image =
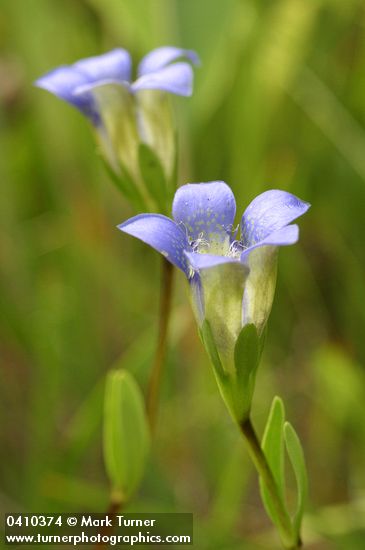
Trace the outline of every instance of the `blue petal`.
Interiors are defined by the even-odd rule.
[[[152,51],[143,58],[138,68],[138,77],[152,72],[157,71],[172,62],[180,58],[184,57],[186,58],[196,65],[200,63],[198,55],[194,51],[168,46],[158,48]]]
[[[87,116],[91,118],[92,122],[97,125],[100,123],[100,117],[90,90],[93,86],[108,82],[114,82],[123,83],[130,78],[131,66],[130,56],[127,51],[120,49],[116,49],[102,55],[88,58],[81,60],[70,66],[62,66],[55,69],[38,79],[35,83],[37,86],[47,90],[76,107]]]
[[[87,105],[87,109],[83,112],[91,118],[95,126],[102,126],[105,118],[105,113],[108,108],[116,111],[115,94],[111,98],[110,91],[114,85],[122,95],[122,88],[125,88],[130,93],[130,84],[126,81],[121,81],[114,79],[106,79],[95,82],[84,84],[76,87],[74,91],[74,98]],[[122,99],[118,97],[118,104]],[[104,90],[108,91],[105,94]]]
[[[228,185],[221,181],[207,183],[189,184],[183,186],[176,192],[173,203],[173,217],[177,223],[182,223],[186,228],[190,237],[194,240],[203,232],[209,235],[214,233],[221,235],[224,240],[231,232],[236,210],[236,205],[234,196]]]
[[[129,54],[125,49],[118,48],[104,54],[83,59],[75,63],[72,66],[87,77],[88,82],[94,82],[104,80],[129,81],[131,77],[131,59]]]
[[[239,261],[238,259],[226,256],[215,255],[209,254],[203,254],[191,252],[184,252],[189,261],[189,263],[193,269],[198,271],[204,269],[206,269],[220,265],[230,263],[238,263]]]
[[[82,97],[82,98],[74,96],[74,92],[77,87],[84,85],[88,82],[87,76],[81,73],[72,67],[65,66],[61,66],[49,72],[36,80],[35,85],[48,91],[75,106],[84,112],[88,109],[90,102],[90,98]]]
[[[121,82],[114,79],[106,79],[95,82],[84,84],[75,88],[74,93],[74,97],[87,106],[87,109],[83,112],[90,117],[95,126],[101,126],[105,125],[105,114],[108,109],[116,111],[116,97],[118,97],[117,105],[120,106],[120,102],[122,101],[122,88],[125,88],[130,93],[130,84],[126,81]],[[120,97],[109,93],[113,86],[120,92]]]
[[[297,218],[305,213],[309,209],[310,205],[291,194],[287,192],[279,190],[270,190],[261,194],[253,200],[244,213],[241,222],[242,240],[245,246],[250,246],[260,242],[273,232],[287,225]]]
[[[248,259],[250,252],[255,249],[264,246],[285,246],[294,244],[298,241],[299,235],[299,229],[298,225],[294,224],[292,225],[286,226],[278,230],[273,232],[265,238],[259,242],[251,246],[244,250],[240,257],[240,260],[245,263]]]
[[[154,248],[167,258],[170,262],[182,270],[188,277],[189,273],[189,267],[184,252],[189,247],[186,235],[182,229],[173,221],[165,216],[157,214],[141,214],[131,218],[118,226],[120,230],[137,238]]]
[[[191,67],[188,63],[180,62],[160,69],[157,71],[140,76],[131,86],[133,91],[148,89],[156,89],[172,93],[177,95],[188,96],[192,95],[193,72]]]
[[[129,81],[121,81],[114,79],[105,79],[99,81],[80,85],[75,88],[74,93],[75,96],[80,97],[87,95],[90,91],[92,93],[96,89],[101,88],[105,86],[112,85],[120,86],[130,91],[131,87]]]

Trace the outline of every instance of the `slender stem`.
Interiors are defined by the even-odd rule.
[[[124,503],[122,499],[118,493],[112,493],[110,503],[107,511],[105,515],[108,516],[112,516],[112,522],[116,514],[120,512],[123,507]],[[110,526],[104,526],[101,531],[101,536],[107,535],[110,536],[113,531],[113,526],[109,527]],[[99,542],[95,544],[94,548],[105,548],[109,546],[108,543]]]
[[[158,401],[163,368],[165,360],[167,343],[167,337],[171,307],[173,283],[173,265],[163,257],[162,260],[162,271],[160,297],[159,328],[157,346],[148,386],[147,392],[146,403],[147,415],[151,431],[153,432],[156,421],[158,406]]]
[[[160,384],[166,353],[167,336],[171,307],[173,283],[173,265],[164,258],[162,258],[162,270],[160,300],[159,326],[157,346],[148,387],[146,401],[147,416],[152,433],[154,428],[157,414]],[[115,515],[123,507],[123,499],[118,495],[112,494],[110,504],[106,514]],[[102,546],[104,544],[97,544],[95,548]]]
[[[240,429],[248,445],[250,455],[258,473],[265,485],[270,495],[273,506],[274,506],[277,519],[285,548],[288,550],[296,550],[302,547],[302,542],[299,536],[295,541],[295,536],[290,518],[279,494],[277,485],[269,465],[263,452],[250,418],[247,418],[239,424]]]

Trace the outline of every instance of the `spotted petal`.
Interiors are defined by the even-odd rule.
[[[120,230],[137,238],[154,248],[163,255],[173,264],[182,270],[188,277],[189,269],[184,252],[189,246],[185,232],[174,222],[165,216],[157,214],[141,214],[131,218],[118,226]]]
[[[309,209],[310,205],[291,194],[287,192],[279,190],[270,190],[261,194],[253,200],[244,213],[241,222],[242,240],[244,245],[248,247],[260,242],[275,231],[284,227],[303,214]]]
[[[133,92],[136,92],[140,90],[160,90],[183,96],[189,96],[192,94],[193,74],[191,66],[188,63],[182,62],[172,64],[156,71],[145,74],[139,77],[131,86]]]
[[[158,48],[152,51],[143,58],[138,67],[138,76],[146,75],[146,74],[157,71],[174,61],[180,58],[184,57],[191,61],[194,64],[199,64],[199,57],[194,51],[168,46]]]
[[[215,181],[215,182],[192,184],[185,185],[178,189],[175,195],[173,203],[173,217],[177,223],[182,223],[186,228],[190,237],[194,240],[198,238],[203,231],[208,235],[214,235],[220,237],[222,241],[227,238],[231,231],[235,216],[236,206],[234,195],[228,185],[221,181]]]

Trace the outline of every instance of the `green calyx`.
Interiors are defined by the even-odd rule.
[[[207,269],[201,270],[200,274],[203,291],[204,301],[204,315],[209,324],[216,347],[219,353],[221,362],[225,371],[233,374],[235,368],[234,361],[234,353],[235,345],[242,328],[242,299],[248,274],[248,270],[246,266],[239,262],[229,262]]]
[[[249,416],[254,391],[257,368],[259,364],[264,343],[265,335],[265,331],[260,337],[254,324],[245,325],[241,330],[235,343],[233,356],[234,368],[229,370],[225,369],[218,350],[209,321],[205,319],[202,324],[200,331],[202,340],[212,362],[214,373],[223,399],[233,419],[239,423]]]

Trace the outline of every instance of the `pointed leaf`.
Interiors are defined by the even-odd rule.
[[[106,383],[104,417],[104,459],[107,472],[113,488],[121,494],[123,500],[128,500],[137,488],[143,474],[149,445],[149,434],[145,415],[143,398],[139,388],[131,374],[124,370],[114,370],[108,374]]]
[[[285,422],[284,429],[284,434],[285,442],[290,461],[292,465],[297,483],[298,495],[298,499],[297,508],[294,519],[294,525],[298,534],[300,530],[308,487],[307,471],[306,468],[304,454],[299,438],[291,424],[289,422]]]
[[[262,442],[262,448],[273,475],[276,482],[280,498],[284,501],[285,486],[284,485],[284,443],[283,432],[285,415],[284,406],[282,400],[276,396],[273,400],[265,430]],[[276,517],[270,496],[261,478],[260,479],[260,486],[261,494],[266,510],[274,522]]]
[[[148,145],[141,143],[138,150],[140,170],[147,189],[151,197],[155,200],[161,211],[165,212],[166,210],[168,198],[168,191],[165,174],[160,161],[156,154]]]

